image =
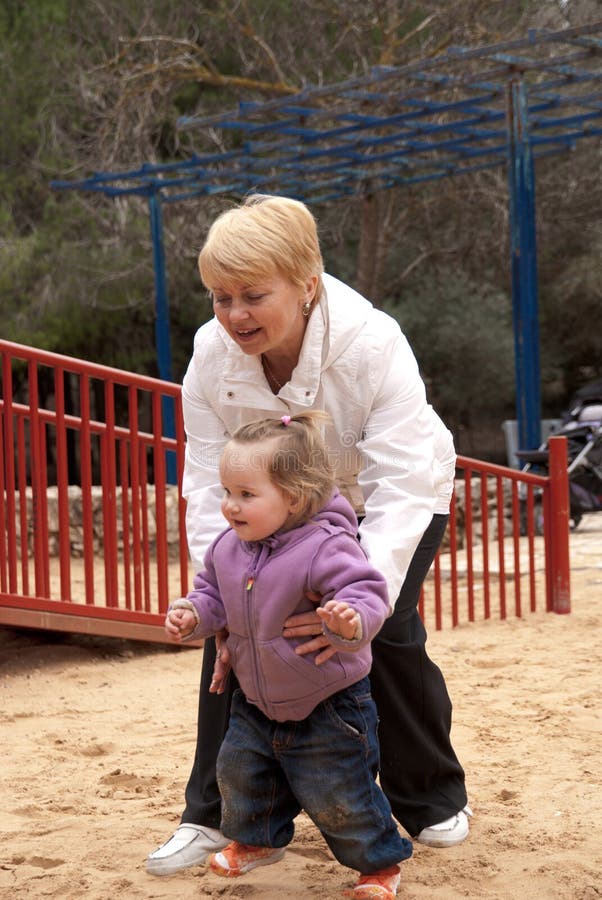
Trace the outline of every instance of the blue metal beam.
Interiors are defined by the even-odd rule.
[[[158,366],[160,378],[166,381],[173,381],[172,372],[170,326],[169,307],[163,238],[162,214],[160,197],[157,192],[150,192],[148,196],[150,219],[150,228],[153,252],[155,283],[155,340]],[[162,396],[163,433],[170,437],[175,437],[175,414],[173,397]],[[166,455],[166,469],[167,483],[177,484],[176,463],[175,453],[170,451]]]
[[[515,80],[509,86],[508,104],[509,122],[508,160],[510,228],[511,273],[515,350],[516,401],[520,449],[536,449],[541,443],[541,402],[539,348],[537,260],[535,216],[535,174],[530,142],[526,91],[523,80]]]

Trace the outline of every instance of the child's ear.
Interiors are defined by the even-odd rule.
[[[302,497],[293,495],[287,492],[286,495],[288,505],[289,513],[294,514],[298,513],[301,508],[303,502]]]

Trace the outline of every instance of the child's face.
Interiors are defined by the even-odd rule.
[[[221,506],[222,513],[242,541],[258,541],[267,537],[284,526],[295,507],[295,503],[272,482],[265,468],[265,446],[249,444],[241,445],[237,444],[226,449],[220,463],[220,475],[224,493]]]

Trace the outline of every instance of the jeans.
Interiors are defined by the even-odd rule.
[[[289,844],[294,834],[294,817],[303,809],[317,826],[339,863],[369,875],[411,856],[411,842],[400,836],[387,799],[375,781],[378,768],[377,716],[367,677],[321,702],[307,718],[299,721],[277,722],[267,718],[257,707],[248,703],[240,689],[234,693],[229,726],[218,756],[217,777],[222,799],[222,831],[225,836],[246,844],[265,847],[283,847]]]

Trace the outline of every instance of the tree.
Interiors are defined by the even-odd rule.
[[[414,350],[425,377],[431,402],[441,412],[456,435],[463,440],[465,453],[470,445],[470,431],[482,421],[489,421],[493,404],[498,411],[511,409],[514,394],[513,339],[511,310],[507,295],[479,280],[470,280],[461,268],[452,262],[444,267],[434,267],[427,276],[405,291],[402,299],[386,304],[385,308],[398,319]]]
[[[450,45],[482,45],[524,35],[529,27],[561,28],[596,18],[591,0],[514,0],[494,4],[479,0],[396,2],[392,0],[302,0],[181,0],[151,0],[142,7],[136,0],[28,0],[5,0],[0,10],[0,115],[4,123],[0,135],[0,306],[4,336],[70,354],[156,374],[154,343],[154,285],[148,213],[144,199],[51,192],[51,178],[81,179],[94,171],[119,170],[185,158],[196,149],[225,147],[240,139],[208,128],[204,134],[177,130],[179,115],[223,111],[243,100],[265,100],[311,85],[334,82],[367,72],[373,65],[402,64],[438,54]],[[487,358],[464,344],[470,309],[479,338],[499,367],[506,358],[506,330],[510,307],[506,173],[495,170],[410,188],[378,192],[316,208],[327,267],[399,317],[418,345],[419,359],[442,412],[459,423],[487,414],[498,417],[508,398],[505,380],[496,392]],[[597,225],[602,171],[599,141],[592,140],[572,157],[555,157],[537,164],[537,200],[545,403],[556,409],[581,378],[601,375],[602,356],[591,321],[599,299],[600,234]],[[163,206],[175,376],[179,380],[190,353],[194,329],[210,314],[196,272],[196,256],[210,221],[230,200],[207,198]],[[451,371],[463,355],[488,377],[465,383]],[[114,339],[117,326],[127,337],[123,350]],[[447,313],[441,317],[430,303],[431,294]],[[449,320],[447,310],[456,305],[459,322]],[[491,320],[486,328],[477,322],[486,312]]]

